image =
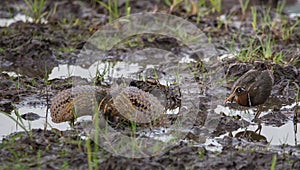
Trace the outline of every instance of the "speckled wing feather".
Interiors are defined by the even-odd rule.
[[[160,118],[163,114],[165,109],[156,97],[149,93],[135,87],[129,87],[125,88],[119,89],[114,89],[111,91],[114,107],[119,113],[119,115],[127,120],[133,121],[134,122],[138,124],[148,124]]]
[[[99,88],[94,86],[90,86],[86,85],[87,86],[80,86],[65,90],[62,91],[55,96],[53,97],[52,102],[50,109],[52,120],[53,122],[57,123],[67,121],[72,121],[77,117],[79,117],[85,115],[92,115],[97,107],[97,103],[96,92]]]

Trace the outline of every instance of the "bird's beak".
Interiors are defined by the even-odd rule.
[[[226,98],[224,102],[225,105],[227,102],[228,101],[233,102],[233,100],[235,96],[235,92],[234,92],[230,94],[229,97]]]

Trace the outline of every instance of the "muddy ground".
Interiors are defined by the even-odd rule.
[[[47,23],[32,23],[16,22],[7,27],[0,27],[0,110],[10,114],[18,106],[50,105],[51,99],[58,91],[72,87],[72,78],[47,80],[48,76],[52,69],[60,64],[74,64],[87,39],[100,28],[109,21],[109,13],[103,6],[88,1],[64,1],[45,1],[43,11],[47,12]],[[298,25],[288,38],[282,39],[281,26],[270,28],[261,26],[259,33],[254,33],[251,25],[252,19],[250,10],[243,16],[241,10],[238,6],[224,8],[220,13],[212,12],[202,15],[197,24],[197,16],[184,5],[179,5],[170,12],[168,6],[162,1],[142,1],[130,1],[131,13],[146,12],[158,12],[169,13],[182,17],[195,24],[209,37],[217,50],[217,56],[223,56],[231,53],[230,48],[236,49],[247,52],[252,50],[249,46],[249,37],[255,42],[251,44],[259,49],[249,58],[237,58],[224,57],[221,65],[224,69],[224,75],[228,80],[226,87],[229,93],[233,80],[252,68],[255,61],[264,60],[274,69],[274,85],[270,100],[265,103],[271,107],[272,113],[260,117],[260,122],[274,126],[281,126],[289,120],[299,125],[297,115],[300,106],[284,109],[280,109],[282,105],[289,104],[296,102],[299,93],[300,67],[300,26]],[[214,139],[223,146],[222,151],[212,151],[193,143],[199,141],[201,135],[195,129],[200,128],[204,123],[200,120],[191,131],[186,140],[181,141],[174,147],[163,155],[147,158],[135,159],[115,156],[99,147],[99,152],[94,153],[98,167],[102,169],[220,169],[269,169],[272,165],[272,159],[276,159],[275,165],[277,169],[300,169],[300,148],[299,143],[295,146],[284,145],[276,146],[270,146],[263,136],[253,137],[256,133],[250,138],[243,136],[228,136]],[[0,148],[0,169],[36,169],[40,168],[53,169],[85,169],[89,168],[87,144],[80,136],[77,130],[60,131],[54,130],[34,129],[28,133],[15,133],[3,138]],[[232,117],[224,114],[215,131],[205,137],[216,137],[244,126],[250,123],[238,117]],[[4,1],[0,7],[0,18],[8,18],[19,13],[24,13],[28,8],[23,1],[17,0],[15,1]],[[180,50],[180,44],[168,38],[154,37],[150,43],[147,38],[142,38],[139,43],[172,51]],[[282,51],[281,62],[276,62],[274,58],[264,58],[262,51],[263,46],[259,42],[267,36],[271,36],[275,43],[272,47],[272,57]],[[212,94],[204,94],[200,99],[200,110],[205,110]],[[125,50],[113,48],[109,53],[114,55],[115,59],[120,59]],[[286,26],[291,27],[297,19],[287,18],[287,14],[281,13],[286,22]],[[118,6],[120,15],[125,16],[125,1],[119,1]],[[258,20],[262,19],[266,12],[263,7],[257,6]],[[230,21],[220,22],[222,14],[232,17]],[[276,9],[271,9],[270,16],[275,22]],[[207,69],[199,69],[195,64],[195,70],[201,75]],[[6,72],[13,72],[21,76],[13,77]],[[134,46],[130,49],[124,49],[133,51],[141,47]],[[96,145],[91,141],[92,148]]]

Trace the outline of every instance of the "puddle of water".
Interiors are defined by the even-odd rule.
[[[31,22],[29,23],[33,22],[33,19],[30,17],[23,14],[19,14],[21,13],[17,14],[12,18],[0,18],[0,27],[7,27],[14,23],[19,22],[17,21],[27,22]],[[42,18],[41,21],[41,23],[47,23],[47,21],[46,20]]]
[[[95,63],[88,68],[86,69],[79,66],[73,65],[69,65],[65,64],[54,67],[50,75],[49,76],[49,80],[51,80],[57,78],[63,79],[72,76],[80,76],[81,78],[85,78],[90,79],[96,76],[97,69],[100,73],[103,72],[106,67],[107,69],[107,66],[112,65],[108,62],[104,62],[106,63]],[[114,78],[118,77],[127,76],[134,74],[135,74],[140,70],[143,68],[136,63],[133,63],[117,62],[110,71],[107,75]]]
[[[104,62],[100,63],[96,62],[86,69],[79,66],[71,65],[60,65],[54,68],[49,76],[49,80],[57,78],[61,78],[61,79],[69,77],[73,75],[79,76],[83,78],[91,79],[95,74],[98,69],[101,73],[104,68],[110,67],[109,71],[108,76],[116,78],[119,77],[126,77],[137,78],[137,72],[143,71],[146,68],[153,68],[157,65],[139,65],[139,63],[117,62],[113,65],[108,62]],[[269,142],[273,145],[279,145],[285,143],[291,145],[295,145],[300,143],[300,132],[295,133],[294,128],[295,128],[291,119],[287,123],[280,127],[275,127],[269,126],[262,124],[261,135],[265,136]],[[215,112],[219,114],[222,112],[230,116],[240,115],[244,119],[250,122],[254,117],[255,112],[252,108],[246,111],[242,111],[230,109],[219,104],[215,110]],[[3,127],[0,132],[0,140],[2,140],[3,136],[7,135],[13,132],[22,131],[22,128],[17,126],[15,122],[6,116],[0,113],[0,123]],[[43,117],[47,116],[46,115],[46,107],[42,106],[38,107],[31,107],[25,106],[18,109],[18,113],[22,114],[30,112],[36,113]],[[26,120],[23,120],[27,129],[34,128],[44,128],[45,124],[45,118],[40,118],[40,119],[30,122]],[[47,127],[49,130],[50,126],[62,130],[70,129],[69,124],[67,123],[61,123],[57,124],[52,122],[49,113],[48,118],[48,123],[51,125]],[[253,125],[243,128],[239,129],[231,133],[234,135],[239,132],[245,130],[245,128],[248,130],[257,130],[257,125]],[[166,135],[162,135],[163,133],[159,134],[161,135],[155,137],[159,140],[169,140],[170,136]],[[214,146],[207,149],[219,150],[216,144],[212,145],[208,142],[205,146]],[[177,114],[179,111],[179,107],[174,110],[168,111],[168,114]],[[289,105],[281,107],[285,109],[293,107],[297,104],[296,103]],[[181,62],[191,62],[188,58],[184,58]],[[12,76],[18,76],[12,72],[7,72]],[[163,79],[160,81],[168,84],[168,81]],[[260,115],[263,116],[269,112],[264,112]],[[295,126],[299,129],[300,127],[299,123]],[[17,118],[13,112],[12,115],[15,119]],[[83,118],[79,118],[79,122]]]
[[[267,139],[267,140],[271,142],[271,144],[275,145],[288,144],[293,146],[299,144],[300,144],[300,134],[298,131],[296,134],[294,124],[292,121],[290,121],[280,127],[275,127],[262,125],[262,129],[261,134],[265,136]],[[298,129],[300,128],[300,124],[298,123],[296,128]]]
[[[143,53],[138,55],[136,54],[126,59],[129,61],[122,61],[112,62],[106,61],[96,62],[91,65],[87,68],[84,68],[78,65],[73,65],[63,64],[53,68],[49,76],[49,80],[57,78],[62,79],[67,78],[71,76],[80,76],[81,78],[85,78],[90,79],[95,77],[97,71],[101,73],[107,70],[106,77],[115,78],[125,77],[127,78],[140,79],[139,75],[147,75],[146,72],[149,69],[153,69],[160,66],[163,62],[164,64],[166,56],[170,55],[169,67],[171,68],[175,66],[178,67],[178,63],[184,64],[186,63],[197,62],[191,58],[187,55],[182,56],[182,57],[178,62],[174,62],[172,57],[173,56],[163,51],[160,51],[155,54],[157,56],[146,57],[148,56],[141,56],[148,50],[154,50],[152,49],[144,49]],[[159,68],[164,70],[168,74],[173,76],[164,77],[159,80],[160,84],[169,85],[169,80],[176,80],[175,77],[177,75],[173,75],[169,72],[168,68]],[[139,58],[139,60],[136,59]]]
[[[223,146],[213,139],[209,138],[207,138],[205,143],[204,146],[207,150],[214,152],[222,152]]]
[[[198,147],[203,147],[207,150],[213,152],[222,152],[223,147],[222,144],[218,143],[215,139],[209,138],[205,138],[205,143],[197,143],[193,144],[193,146]],[[188,143],[189,143],[189,141],[185,141]]]
[[[15,73],[17,72],[12,72],[2,71],[2,73],[7,74],[11,77],[18,77],[23,75],[20,74]]]
[[[46,107],[44,106],[35,107],[23,106],[25,107],[21,107],[17,110],[20,115],[30,112],[32,112],[37,114],[42,117],[41,118],[33,121],[29,121],[22,119],[23,120],[18,119],[13,110],[11,113],[11,116],[20,123],[23,122],[26,129],[26,130],[35,129],[39,129],[39,128],[43,129],[45,127],[46,119]],[[17,132],[24,131],[16,122],[7,116],[1,113],[0,114],[0,123],[2,127],[0,131],[0,140],[1,142],[2,138],[14,132]],[[69,124],[65,122],[57,124],[58,123],[53,123],[51,120],[50,113],[48,113],[48,117],[47,121],[48,121],[47,129],[51,129],[51,127],[56,128],[61,130],[65,130],[70,129],[70,128]]]
[[[295,3],[290,5],[288,5],[285,7],[285,11],[290,14],[290,17],[295,18],[300,16],[300,0],[299,0]]]
[[[121,61],[119,61],[112,64],[112,62],[105,62],[99,63],[97,62],[93,64],[88,68],[84,68],[80,66],[76,65],[61,64],[56,67],[54,67],[49,75],[49,80],[58,79],[64,79],[73,76],[78,76],[90,80],[95,77],[97,71],[101,73],[105,71],[106,68],[107,73],[106,73],[104,78],[108,80],[112,78],[118,78],[123,77],[130,78],[138,80],[145,77],[140,76],[143,75],[147,75],[147,73],[144,73],[149,69],[153,69],[159,65],[145,65],[145,63],[144,62],[142,66],[138,63],[132,63]],[[158,80],[161,85],[170,86],[172,82],[175,82],[176,80],[175,76],[169,76],[167,77],[160,77]],[[189,62],[193,61],[193,60],[185,58],[184,59],[180,61],[180,63]]]
[[[172,137],[171,132],[172,130],[168,128],[158,128],[160,129],[155,129],[152,131],[146,131],[142,132],[144,136],[145,136],[158,140],[165,142],[169,141],[173,139],[173,135]]]
[[[219,114],[223,113],[228,116],[238,116],[236,115],[242,116],[240,117],[248,121],[251,121],[254,117],[255,112],[253,108],[251,108],[247,110],[243,110],[243,111],[231,109],[227,106],[226,107],[221,105],[217,105],[217,108],[215,108],[215,113]],[[263,112],[262,111],[261,116],[267,113],[268,112]]]
[[[53,68],[49,77],[49,81],[56,78],[63,79],[67,78],[71,76],[79,76],[86,79],[90,80],[95,76],[97,71],[103,72],[105,68],[107,72],[106,75],[111,78],[126,77],[138,79],[138,73],[143,72],[149,68],[154,68],[160,64],[154,65],[148,64],[148,60],[153,63],[152,59],[146,59],[143,63],[125,62],[100,62],[102,63],[96,62],[88,68],[84,68],[80,66],[76,65],[71,65],[63,64]],[[0,123],[4,128],[0,132],[0,141],[5,136],[11,133],[16,132],[23,131],[23,129],[17,126],[15,122],[5,115],[0,113]],[[38,107],[22,106],[17,109],[20,115],[30,112],[36,113],[42,117],[46,117],[46,107],[41,105]],[[27,130],[35,128],[44,128],[45,124],[45,118],[40,118],[40,119],[33,121],[22,120]],[[49,124],[48,129],[52,127],[62,130],[70,129],[69,123],[60,123],[58,124],[51,121],[50,113],[48,113],[48,122]],[[177,108],[173,110],[167,110],[167,114],[179,114],[179,108]],[[185,56],[179,63],[192,62],[192,60]],[[168,85],[171,83],[165,79],[161,79],[159,83]],[[15,72],[5,72],[11,76],[18,76]],[[76,121],[81,121],[85,117],[81,117]],[[14,113],[11,114],[16,120],[17,118]]]
[[[294,124],[292,120],[288,120],[288,122],[283,125],[279,127],[274,127],[270,125],[261,124],[261,131],[260,135],[266,137],[268,142],[272,145],[276,145],[287,144],[294,146],[298,144],[300,144],[300,134],[299,130],[300,126],[300,123]],[[215,112],[219,114],[222,112],[229,116],[233,116],[238,115],[242,117],[244,119],[250,122],[254,117],[254,113],[255,115],[254,109],[250,109],[246,111],[242,111],[230,109],[227,107],[221,106],[219,105],[215,110]],[[237,130],[232,132],[233,136],[239,132],[247,130],[255,131],[258,127],[258,126],[259,125],[251,123],[248,127],[241,128]],[[282,107],[282,109],[285,109],[294,107],[297,103],[292,103],[294,104],[287,105]],[[265,115],[269,113],[270,111],[266,112],[262,112],[260,116],[260,117]],[[222,138],[229,135],[228,133],[224,134],[219,137]]]
[[[123,77],[135,79],[141,79],[141,75],[147,77],[147,69],[158,68],[164,72],[165,72],[159,80],[160,84],[167,85],[180,79],[184,79],[182,80],[178,81],[187,86],[184,94],[190,101],[193,97],[197,98],[195,94],[199,94],[197,92],[193,92],[193,88],[198,89],[198,84],[194,82],[190,82],[188,78],[193,76],[188,72],[182,71],[177,68],[179,68],[178,63],[182,64],[185,68],[186,63],[196,62],[188,56],[183,57],[179,59],[175,57],[162,57],[166,53],[158,52],[158,56],[154,59],[150,57],[135,57],[129,62],[125,61],[111,62],[105,62],[103,61],[94,63],[87,68],[76,65],[70,65],[64,64],[54,68],[49,76],[49,80],[56,79],[56,78],[61,79],[67,78],[73,76],[77,76],[91,80],[91,78],[95,77],[97,70],[101,73],[106,69],[107,73],[104,75],[110,78],[118,78]],[[0,123],[6,128],[0,134],[0,140],[6,135],[19,131],[24,131],[21,127],[16,126],[15,122],[4,115],[0,114]],[[156,133],[144,134],[147,136],[162,141],[168,141],[174,139],[174,131],[181,131],[177,129],[168,130],[164,128],[164,132],[158,131]],[[43,117],[46,115],[46,107],[42,106],[34,108],[28,106],[23,107],[19,107],[18,111],[21,115],[30,112],[36,113]],[[45,117],[31,122],[24,120],[23,121],[27,129],[40,128],[44,129]],[[48,117],[49,129],[52,127],[63,131],[71,128],[68,123],[61,123],[57,124],[52,122],[49,113]],[[167,110],[167,114],[178,114],[180,111],[180,107],[173,110]],[[91,116],[78,118],[77,122],[83,119],[87,119],[91,120]],[[211,144],[213,143],[208,141],[205,145],[211,147],[218,144]],[[190,105],[194,108],[193,104],[186,105],[182,103],[186,108],[186,110],[190,110],[188,106]],[[139,58],[144,60],[132,62],[132,60]],[[13,112],[12,117],[16,118]],[[189,130],[189,128],[184,128],[184,130]],[[165,61],[161,60],[165,58]],[[162,62],[165,62],[163,65]]]
[[[0,26],[3,27],[8,26],[19,21],[28,22],[32,22],[33,20],[33,19],[23,14],[18,14],[13,17],[15,18],[8,18],[10,19],[4,18],[0,18]]]
[[[173,131],[177,129],[161,128],[159,130],[149,131],[145,132],[144,135],[151,138],[165,142],[168,142],[175,138],[171,135],[171,131]],[[203,136],[203,143],[200,142],[200,143],[197,142],[192,144],[193,146],[198,147],[205,147],[205,149],[214,152],[221,152],[223,148],[223,146],[214,139]],[[188,129],[181,131],[184,133],[188,133],[189,131],[189,129]],[[183,142],[190,143],[190,141],[184,139]]]
[[[293,146],[300,144],[300,136],[299,132],[297,133],[295,133],[294,128],[295,130],[294,123],[291,121],[290,121],[285,124],[279,127],[265,126],[267,125],[262,124],[261,131],[260,135],[264,136],[271,145],[278,145],[287,144]],[[239,132],[241,132],[247,130],[253,131],[257,130],[258,126],[259,125],[250,125],[247,127],[238,129],[238,130],[232,132],[233,137],[234,136]],[[229,135],[229,133],[225,133],[227,134],[222,135],[219,137],[217,138],[222,138]],[[300,124],[298,123],[296,128],[298,129],[300,128]]]

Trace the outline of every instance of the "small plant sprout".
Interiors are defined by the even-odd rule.
[[[240,5],[242,10],[242,16],[241,20],[244,20],[246,16],[246,11],[248,7],[249,1],[250,0],[245,0],[245,2],[242,1],[244,0],[239,0]]]
[[[96,0],[97,4],[98,3],[107,10],[108,10],[109,14],[109,21],[110,23],[115,19],[119,18],[119,14],[118,9],[117,0],[113,0],[113,4],[111,1],[112,0],[108,0],[107,3],[107,4],[99,0]]]
[[[229,46],[230,53],[234,53],[235,52],[234,47],[235,42],[236,34],[234,34],[230,43],[230,48]]]
[[[262,18],[260,25],[261,23],[262,29],[263,30],[268,26],[270,26],[270,22],[272,27],[272,20],[270,14],[271,8],[270,7],[268,8],[267,9],[264,14],[263,19]]]
[[[256,32],[257,26],[257,12],[255,7],[251,7],[252,17],[252,23],[251,24],[254,31],[255,32]]]
[[[281,63],[282,61],[283,55],[281,50],[280,52],[276,54],[273,58],[273,62],[277,64]]]
[[[130,11],[131,9],[129,5],[129,0],[126,0],[125,7],[126,12],[126,16],[129,16],[130,15]]]
[[[271,167],[270,168],[271,170],[275,170],[277,158],[276,154],[275,153],[272,158]]]
[[[221,0],[210,0],[210,3],[212,7],[212,12],[215,13],[215,12],[220,13],[221,11]]]
[[[272,40],[271,39],[271,35],[270,35],[268,36],[267,37],[267,38],[265,42],[261,41],[262,50],[264,58],[265,59],[271,59],[272,57],[272,45],[274,44]]]
[[[276,12],[276,18],[279,18],[280,17],[285,6],[285,3],[287,2],[283,1],[279,1],[277,5]]]
[[[281,32],[281,36],[283,40],[287,42],[292,36],[294,31],[295,31],[295,28],[299,28],[298,27],[300,23],[300,21],[298,18],[295,23],[291,26],[288,26],[290,25],[286,22],[283,24],[282,25],[280,30]]]
[[[167,4],[169,7],[169,12],[171,13],[176,7],[177,6],[184,0],[172,0],[172,2],[169,0],[164,0],[165,4]]]
[[[28,14],[25,14],[33,18],[33,21],[36,23],[40,23],[42,21],[43,17],[47,15],[49,13],[47,12],[42,12],[44,5],[44,0],[33,0],[33,2],[30,0],[24,0],[26,4],[26,5],[29,9],[26,13]]]

